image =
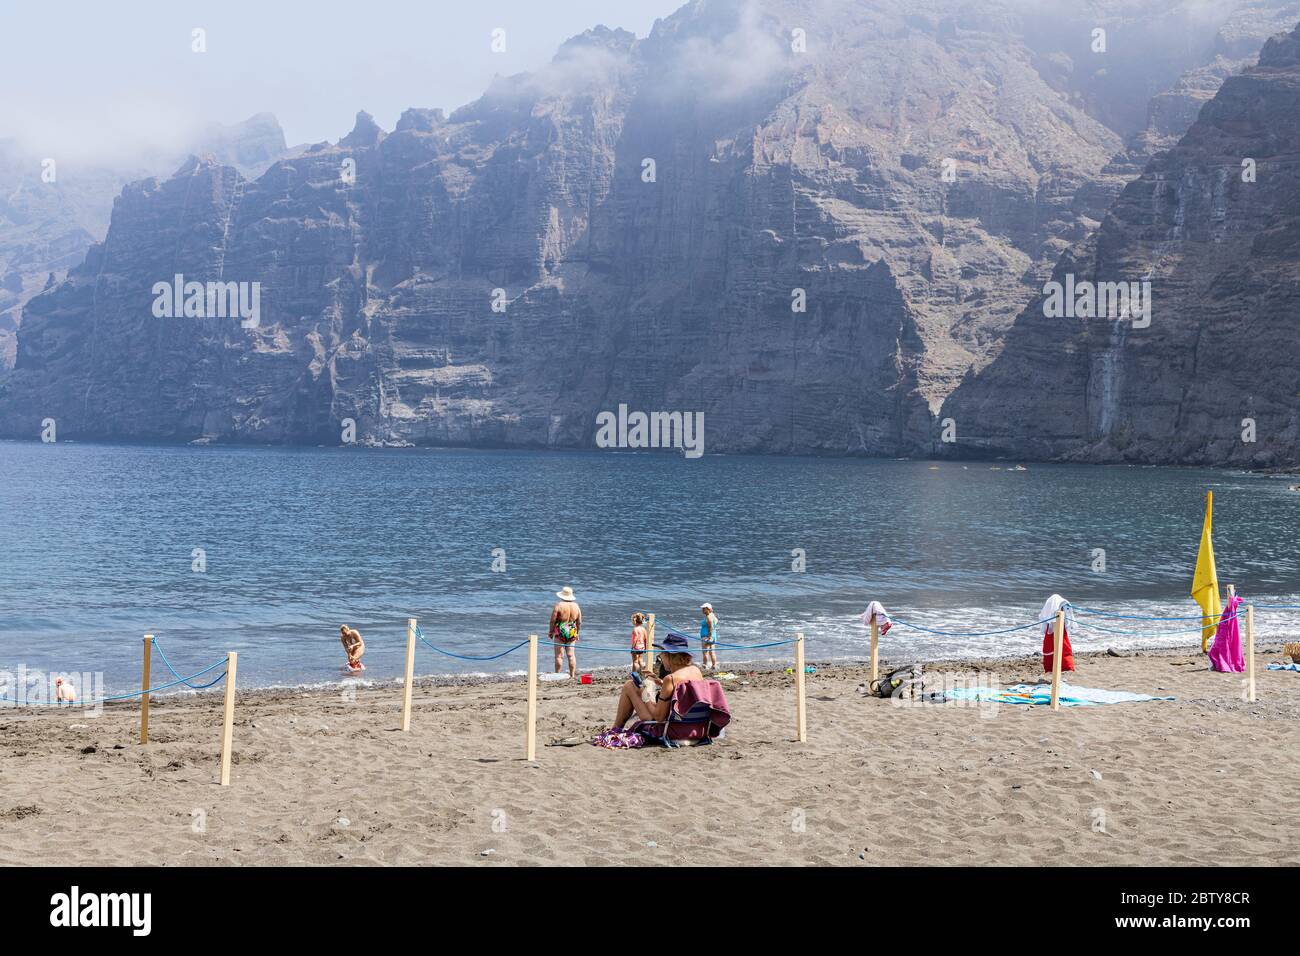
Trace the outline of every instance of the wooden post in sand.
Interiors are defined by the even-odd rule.
[[[1059,693],[1062,663],[1063,641],[1065,622],[1065,616],[1063,608],[1057,612],[1054,629],[1051,699],[1050,705],[1052,710],[1059,710]]]
[[[1247,681],[1247,698],[1249,702],[1256,702],[1256,694],[1254,652],[1255,646],[1253,618],[1253,604],[1247,607],[1247,640],[1246,659],[1248,676]]]
[[[879,624],[874,614],[870,621],[870,635],[871,639],[870,650],[870,679],[873,683],[878,680],[878,650]]]
[[[151,651],[153,640],[153,635],[147,633],[143,638],[143,663],[141,685],[142,690],[141,699],[141,715],[140,742],[143,746],[148,743],[149,708],[149,690],[151,678]]]
[[[648,613],[647,636],[647,665],[650,672],[654,673],[654,650],[653,646],[655,625],[655,613]]]
[[[233,715],[235,699],[237,656],[237,652],[231,651],[227,655],[226,681],[220,771],[220,786],[228,786],[230,782],[230,774],[233,730]]]
[[[535,762],[536,756],[537,681],[538,673],[537,667],[538,639],[537,634],[530,634],[528,644],[528,680],[527,703],[526,732],[526,760]]]
[[[408,618],[406,655],[405,662],[405,677],[401,731],[406,732],[410,731],[412,696],[413,675],[417,619]]]
[[[805,686],[805,659],[804,636],[801,631],[796,635],[795,650],[796,719],[797,742],[805,743],[807,739],[806,727]]]

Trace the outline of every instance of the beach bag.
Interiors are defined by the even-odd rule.
[[[869,683],[870,695],[884,699],[889,699],[906,686],[911,685],[919,688],[923,678],[919,668],[911,665],[894,670],[887,675]]]
[[[617,729],[612,729],[598,733],[592,741],[592,745],[609,749],[633,749],[643,747],[646,741],[643,735],[634,731]]]

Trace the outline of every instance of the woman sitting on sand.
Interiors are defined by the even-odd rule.
[[[623,684],[618,701],[615,721],[611,729],[621,729],[634,714],[641,720],[652,721],[664,720],[668,715],[675,688],[681,682],[705,679],[699,668],[693,664],[687,639],[679,634],[669,631],[661,642],[655,641],[652,646],[661,652],[657,660],[662,668],[662,678],[647,676],[642,679],[655,689],[654,700],[648,703],[642,698],[642,686],[630,679]]]
[[[346,668],[351,671],[359,671],[364,669],[361,659],[365,649],[365,644],[358,630],[349,628],[346,624],[340,626],[341,636],[341,642],[347,655]]]

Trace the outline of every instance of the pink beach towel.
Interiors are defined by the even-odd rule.
[[[1222,613],[1213,644],[1208,652],[1212,670],[1223,672],[1243,672],[1245,668],[1237,609],[1244,599],[1235,595],[1229,598],[1227,606]]]

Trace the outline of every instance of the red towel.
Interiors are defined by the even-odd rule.
[[[1042,652],[1044,672],[1051,672],[1053,668],[1054,642],[1054,626],[1050,624],[1045,627]],[[1068,634],[1068,627],[1063,627],[1062,656],[1062,671],[1075,671],[1073,656]]]

